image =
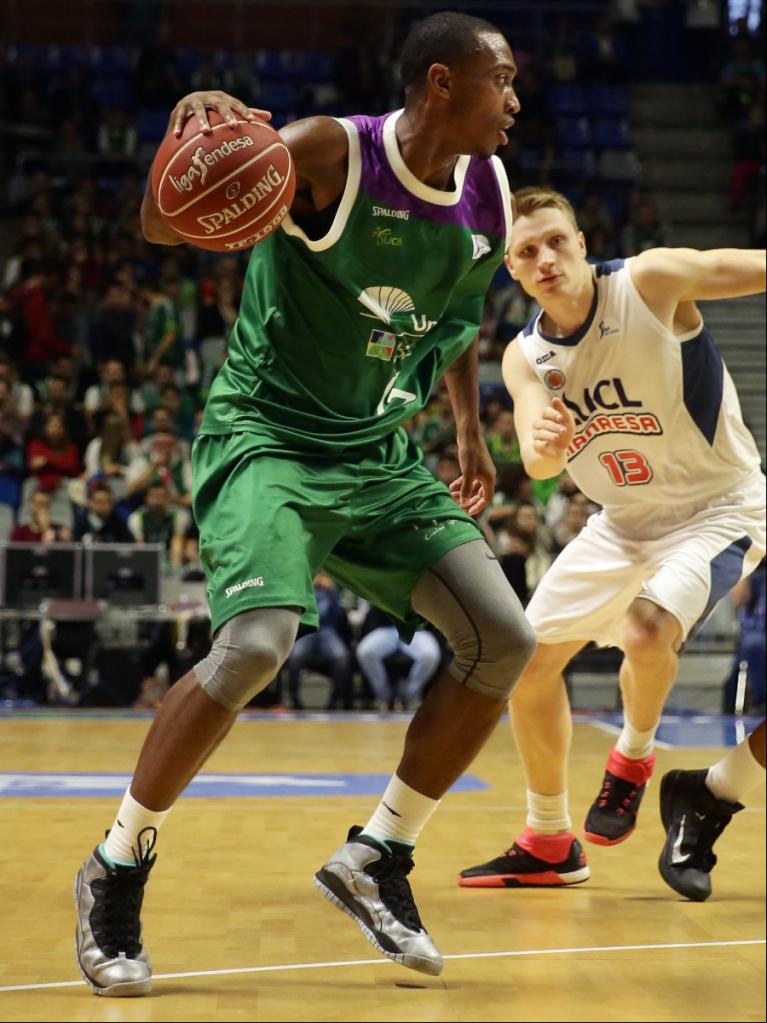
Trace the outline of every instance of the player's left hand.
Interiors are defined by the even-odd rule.
[[[448,486],[452,495],[461,508],[472,516],[477,516],[491,501],[495,490],[496,470],[489,452],[483,438],[479,437],[470,441],[458,437],[458,459],[462,474]]]

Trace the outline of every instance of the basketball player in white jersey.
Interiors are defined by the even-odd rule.
[[[749,295],[765,290],[765,252],[738,250],[657,249],[592,267],[570,203],[555,192],[530,187],[519,192],[507,263],[513,277],[543,308],[508,347],[503,360],[503,377],[511,394],[525,468],[532,478],[550,478],[566,469],[584,494],[603,507],[559,556],[535,592],[526,612],[538,636],[538,650],[518,681],[510,701],[513,730],[527,776],[528,825],[506,853],[488,863],[462,871],[458,883],[469,888],[573,884],[590,876],[585,856],[572,831],[567,799],[567,761],[573,728],[562,673],[568,663],[587,642],[621,647],[626,654],[619,674],[625,714],[623,729],[609,756],[602,786],[585,820],[585,839],[604,846],[623,842],[634,830],[639,806],[654,765],[654,737],[667,694],[676,678],[680,646],[737,580],[755,569],[765,552],[765,491],[757,448],[743,421],[733,384],[695,302]]]

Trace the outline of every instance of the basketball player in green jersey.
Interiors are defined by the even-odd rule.
[[[229,731],[240,709],[273,679],[292,647],[300,623],[318,624],[311,580],[320,568],[392,616],[406,640],[422,618],[434,623],[450,642],[455,660],[431,689],[408,729],[402,759],[369,823],[351,829],[347,839],[315,875],[322,894],[353,918],[379,952],[408,967],[432,975],[442,971],[442,957],[421,922],[408,881],[415,841],[440,799],[471,762],[498,720],[513,684],[533,653],[534,639],[517,600],[472,518],[491,498],[494,476],[479,424],[476,337],[487,287],[503,256],[511,228],[511,202],[504,171],[495,153],[518,110],[513,53],[498,30],[480,19],[449,13],[431,16],[411,32],[400,59],[406,107],[385,117],[309,118],[282,129],[298,173],[296,198],[282,227],[252,250],[239,316],[229,342],[227,361],[214,382],[194,452],[194,508],[208,580],[214,642],[209,655],[169,691],[146,738],[134,777],[106,840],[86,861],[76,879],[77,961],[87,982],[101,995],[142,995],[151,989],[151,967],[141,940],[139,912],[158,830],[173,803]],[[425,467],[401,425],[421,408],[444,373],[455,415],[462,480],[459,505]],[[209,131],[206,108],[226,118],[263,116],[223,93],[193,93],[179,102],[169,122],[178,134],[189,116]],[[177,245],[181,240],[161,219],[149,189],[142,208],[143,233],[152,242]]]

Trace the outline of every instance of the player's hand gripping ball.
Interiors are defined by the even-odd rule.
[[[204,135],[196,118],[188,118],[179,138],[169,131],[158,149],[151,171],[153,194],[164,221],[188,242],[199,247],[219,252],[236,252],[253,246],[274,232],[288,213],[295,191],[295,171],[289,151],[276,131],[264,122],[240,120],[229,126],[217,112],[208,109],[207,114],[212,131]]]

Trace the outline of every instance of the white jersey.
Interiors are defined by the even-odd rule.
[[[586,323],[569,338],[551,338],[541,331],[541,312],[516,338],[533,370],[553,396],[559,396],[575,415],[576,432],[568,452],[567,470],[583,493],[603,507],[607,518],[622,529],[654,532],[652,525],[686,517],[716,499],[744,489],[753,497],[763,486],[758,449],[743,421],[735,387],[709,331],[703,326],[677,336],[657,319],[639,294],[632,280],[629,260],[612,260],[596,267],[596,293]]]

